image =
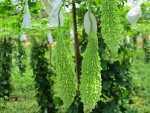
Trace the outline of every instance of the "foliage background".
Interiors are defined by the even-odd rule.
[[[149,35],[149,11],[150,3],[141,6],[143,14],[138,23],[136,28],[132,27],[125,17],[127,12],[130,10],[130,7],[125,7],[121,4],[118,4],[119,12],[122,28],[124,29],[123,36],[129,35],[131,38],[131,44],[127,45],[124,40],[118,53],[120,57],[118,59],[113,65],[109,59],[109,53],[103,40],[101,36],[100,30],[100,21],[101,5],[99,0],[95,0],[92,4],[93,4],[92,11],[95,15],[97,19],[98,23],[99,53],[102,59],[101,62],[103,70],[102,71],[103,84],[102,99],[98,104],[96,108],[92,113],[110,113],[114,112],[123,113],[134,113],[141,112],[143,113],[150,112],[150,104],[149,106],[150,99],[149,95],[150,90],[149,85],[149,63],[145,64],[144,61],[145,54],[141,48],[136,50],[132,47],[135,47],[137,42],[132,41],[132,38],[138,36],[139,32],[144,35]],[[47,16],[45,19],[44,11],[41,15],[40,11],[42,7],[39,1],[33,2],[29,1],[29,5],[30,11],[32,18],[32,30],[24,29],[20,29],[24,15],[23,10],[19,11],[16,10],[16,6],[11,5],[10,0],[5,0],[5,2],[0,2],[0,38],[7,37],[5,36],[14,38],[19,39],[21,34],[25,32],[28,38],[28,42],[32,41],[32,36],[38,35],[37,41],[42,42],[46,37],[46,31],[50,30],[55,40],[57,33],[57,28],[49,28],[47,25],[48,21]],[[1,99],[2,103],[0,104],[0,108],[4,108],[0,112],[5,113],[11,112],[16,113],[24,112],[28,111],[32,113],[36,113],[40,110],[34,97],[35,93],[34,87],[35,82],[32,77],[33,73],[32,72],[31,67],[29,67],[29,61],[31,52],[30,49],[31,49],[30,45],[24,48],[27,52],[26,72],[25,72],[23,77],[20,77],[19,73],[15,70],[14,61],[14,54],[12,54],[13,58],[13,65],[11,75],[11,84],[13,84],[13,91],[10,97],[10,101],[6,102]],[[75,3],[81,4],[80,8],[77,9],[77,21],[79,41],[81,55],[85,50],[88,42],[87,37],[83,28],[83,16],[87,10],[86,1],[76,0]],[[69,36],[70,29],[73,29],[72,25],[73,25],[72,17],[71,13],[64,13],[65,21],[65,25],[62,29],[66,34],[66,39],[65,41],[72,54],[73,58],[74,58],[73,46],[72,41]],[[75,113],[79,112],[82,113],[82,106],[78,106],[76,98],[71,107],[69,108],[67,113]],[[55,103],[58,109],[62,102],[59,98],[54,98]],[[46,56],[49,60],[50,49],[48,46]],[[127,0],[118,0],[118,2],[122,3]],[[20,5],[24,7],[24,3],[25,2],[21,1]],[[51,52],[55,51],[55,47],[53,47]],[[133,62],[129,62],[132,57]],[[67,1],[69,5],[72,2]],[[130,82],[133,78],[133,84]],[[150,45],[144,45],[147,47]],[[51,65],[54,65],[53,61]],[[41,18],[42,15],[44,18]],[[82,61],[82,55],[81,58]],[[61,112],[61,110],[58,111]]]

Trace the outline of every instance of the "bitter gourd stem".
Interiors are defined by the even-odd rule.
[[[58,14],[58,32],[60,32],[60,12],[65,3],[66,0],[64,0],[63,3],[60,8]]]
[[[90,22],[90,30],[92,33],[93,29],[93,23],[91,17],[90,13],[91,15],[91,3],[90,5],[91,0],[88,0],[88,15]]]

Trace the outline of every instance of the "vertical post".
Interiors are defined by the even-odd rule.
[[[78,82],[78,88],[80,83],[81,67],[80,55],[79,48],[78,37],[77,28],[76,15],[76,8],[75,3],[72,3],[72,8],[73,20],[74,34],[74,47],[75,51],[76,63],[76,70]]]
[[[75,0],[73,0],[72,7],[72,11],[73,23],[74,31],[73,29],[74,33],[74,47],[75,51],[76,65],[76,71],[78,83],[78,92],[77,96],[78,100],[78,113],[83,113],[82,109],[83,111],[83,105],[80,100],[81,100],[79,96],[79,86],[80,82],[81,70],[81,58],[80,60],[81,57],[79,49],[78,37],[77,26],[76,15],[76,11]]]

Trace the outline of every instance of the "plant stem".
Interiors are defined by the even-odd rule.
[[[60,12],[65,3],[66,0],[64,0],[63,3],[60,8],[58,14],[58,30],[60,33],[60,23],[61,25],[60,20]]]
[[[90,32],[93,32],[93,24],[91,16],[91,3],[90,2],[92,1],[88,0],[88,15],[90,22]]]

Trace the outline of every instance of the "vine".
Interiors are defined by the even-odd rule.
[[[12,87],[10,82],[11,74],[12,58],[12,51],[13,47],[12,43],[11,38],[2,38],[0,44],[0,97],[3,98],[6,96],[7,97],[9,97],[12,90]]]
[[[18,44],[16,48],[17,51],[15,55],[15,59],[16,59],[15,63],[18,68],[20,75],[23,76],[23,75],[26,71],[26,60],[27,56],[26,53],[25,48],[22,44],[20,40],[17,40],[17,44]]]
[[[133,41],[133,48],[135,52],[137,49],[137,36],[139,35],[139,31],[138,33],[134,34],[132,39]]]
[[[143,44],[142,48],[145,54],[145,62],[148,63],[150,62],[150,41],[147,36],[146,34],[143,38]]]
[[[53,93],[52,88],[53,80],[52,82],[51,77],[53,74],[52,69],[51,71],[48,67],[49,65],[48,60],[45,56],[47,48],[47,44],[49,44],[45,41],[44,41],[40,43],[37,42],[36,39],[33,39],[32,42],[33,43],[31,51],[31,61],[30,63],[33,70],[33,74],[34,78],[36,91],[37,91],[36,96],[38,104],[39,105],[41,109],[40,113],[56,113],[56,111],[53,99]]]

